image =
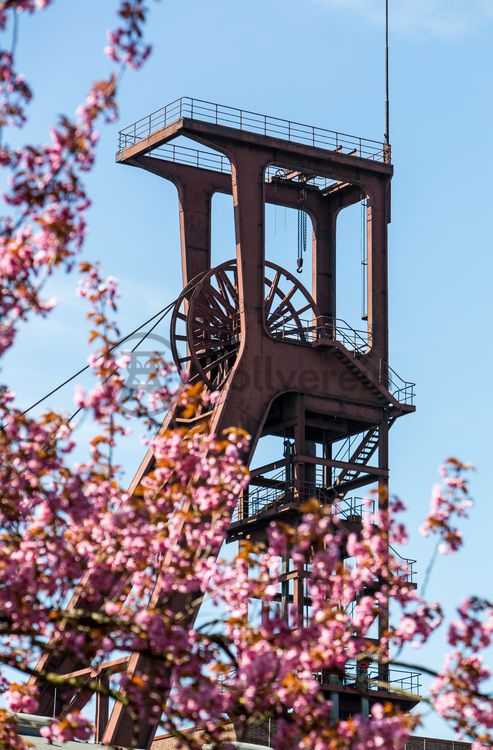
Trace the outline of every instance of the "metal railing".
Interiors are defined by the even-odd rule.
[[[388,681],[383,685],[379,679],[378,668],[376,664],[370,665],[368,671],[363,671],[357,661],[347,661],[343,675],[334,673],[324,670],[317,671],[313,675],[317,682],[324,686],[335,686],[356,687],[364,690],[381,691],[387,691],[391,693],[407,693],[419,697],[421,688],[421,673],[394,668],[390,668],[388,672]],[[232,668],[225,674],[220,676],[219,681],[223,689],[227,689],[227,685],[234,680],[237,674],[237,669]]]
[[[340,675],[324,671],[317,672],[314,676],[320,684],[328,686],[333,685],[340,685],[348,687],[358,687],[364,689],[402,693],[408,693],[419,696],[421,687],[421,674],[416,672],[390,668],[386,687],[383,686],[378,674],[378,665],[370,665],[367,671],[362,671],[357,662],[346,662],[344,674]]]
[[[310,499],[315,498],[324,504],[329,505],[333,514],[345,520],[361,519],[365,514],[373,515],[375,511],[375,500],[354,496],[339,497],[334,499],[327,494],[322,466],[316,465],[315,483],[304,481],[287,480],[284,468],[271,477],[266,477],[269,481],[278,483],[278,487],[260,487],[253,490],[250,488],[241,496],[233,513],[231,521],[233,523],[254,517],[268,510],[272,511],[292,503],[300,505]],[[416,560],[402,556],[395,548],[390,545],[388,546],[397,562],[396,569],[396,577],[403,580],[414,585],[416,573]]]
[[[333,456],[333,460],[336,460],[345,462],[349,462],[354,453],[356,447],[361,443],[362,439],[362,433],[357,433],[359,434],[349,436],[342,442],[337,450]]]
[[[118,153],[161,130],[176,121],[185,118],[229,127],[235,129],[281,139],[287,141],[361,157],[367,159],[383,162],[390,162],[390,151],[388,146],[382,142],[300,123],[229,106],[188,97],[182,97],[138,120],[120,131],[118,143]]]
[[[339,341],[344,347],[355,354],[362,355],[366,354],[371,347],[372,337],[371,332],[353,329],[345,320],[337,318],[329,318],[321,317],[317,319],[315,326],[311,321],[306,321],[307,336],[316,335],[315,340],[327,339]],[[415,383],[403,379],[384,361],[380,360],[378,368],[369,358],[365,358],[364,363],[373,373],[377,378],[389,391],[394,398],[401,403],[413,405],[415,396]],[[289,338],[294,332],[287,331],[285,337]],[[315,328],[315,334],[312,333]]]
[[[414,584],[415,582],[415,577],[417,573],[415,566],[417,561],[414,559],[403,557],[392,545],[388,545],[393,555],[398,560],[399,566],[397,578],[406,580],[406,582]]]
[[[314,485],[309,482],[286,482],[277,474],[275,478],[281,486],[274,488],[258,488],[254,490],[249,489],[247,493],[241,497],[233,513],[232,523],[261,514],[264,510],[272,510],[290,503],[301,504],[309,499],[316,498],[325,504],[329,504],[333,514],[347,520],[351,518],[360,517],[365,513],[373,514],[375,509],[374,501],[366,502],[362,497],[346,497],[329,500],[327,493],[322,486]]]
[[[231,164],[228,158],[217,152],[192,148],[178,144],[168,143],[153,149],[148,155],[166,161],[218,172],[225,174],[231,174]],[[335,180],[317,175],[309,176],[305,179],[301,179],[301,175],[288,177],[288,170],[270,164],[265,171],[265,181],[274,183],[278,180],[293,183],[302,187],[311,186],[322,190],[326,190],[339,183]]]
[[[415,383],[408,381],[404,381],[387,363],[386,367],[387,369],[387,376],[388,388],[395,399],[404,404],[413,405],[415,397]]]
[[[351,497],[338,498],[332,505],[335,514],[347,520],[351,518],[356,518],[361,517],[366,514],[372,515],[375,511],[375,504],[373,500],[367,501],[363,498],[349,496]]]
[[[291,322],[284,322],[283,318],[279,318],[270,330],[271,335],[277,338],[306,342],[312,342],[324,339],[328,339],[338,341],[351,352],[361,354],[367,353],[371,345],[371,332],[353,329],[345,320],[337,318],[318,317],[316,321],[300,319],[301,325],[295,325]]]
[[[291,322],[284,322],[281,317],[276,321],[275,326],[271,327],[270,332],[273,337],[304,343],[311,343],[321,340],[339,341],[351,354],[363,356],[368,353],[371,347],[372,336],[370,331],[353,329],[345,320],[337,318],[327,318],[322,316],[315,321],[300,319],[300,324],[295,325]],[[415,394],[415,383],[403,380],[388,364],[381,359],[377,367],[368,357],[364,358],[364,366],[371,370],[374,376],[391,394],[400,403],[410,405],[414,404]]]
[[[155,158],[159,158],[163,160],[223,173],[227,174],[231,174],[231,165],[229,159],[223,155],[213,151],[208,151],[192,148],[178,144],[165,144],[153,150],[149,155]]]
[[[455,740],[436,739],[416,736],[411,736],[408,741],[404,746],[403,750],[471,750],[472,746],[470,742]]]
[[[301,325],[293,325],[292,321],[284,323],[282,318],[275,322],[275,327],[269,331],[275,337],[304,343],[325,340],[337,341],[353,354],[362,356],[368,353],[371,347],[372,336],[370,331],[353,329],[344,319],[320,317],[316,321],[300,320]],[[403,380],[389,365],[381,360],[378,367],[369,359],[365,357],[364,364],[376,377],[379,383],[383,384],[395,399],[404,404],[413,405],[415,396],[415,383]]]
[[[249,489],[247,493],[241,497],[233,514],[232,518],[232,522],[255,516],[268,509],[274,510],[276,507],[280,507],[292,502],[301,504],[307,500],[314,497],[321,500],[327,500],[322,495],[322,490],[307,483],[302,483],[286,482],[277,476],[276,480],[280,482],[280,486],[275,488],[258,488],[254,490]]]
[[[372,334],[367,330],[358,330],[354,329],[343,319],[321,317],[317,319],[317,340],[328,338],[341,342],[346,349],[355,353],[364,354],[368,351],[371,346]]]
[[[390,365],[382,360],[379,361],[378,368],[369,358],[365,358],[365,364],[373,373],[377,378],[379,383],[383,384],[394,398],[401,404],[413,405],[415,397],[415,383],[410,381],[403,380],[390,366]]]

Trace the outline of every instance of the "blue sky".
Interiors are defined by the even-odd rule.
[[[405,378],[417,382],[417,413],[400,421],[391,433],[391,488],[408,503],[410,528],[416,529],[425,513],[439,462],[451,454],[477,464],[473,485],[476,507],[465,525],[466,548],[452,560],[439,559],[429,594],[444,600],[449,613],[459,599],[472,591],[491,596],[491,498],[489,476],[492,448],[490,309],[493,277],[489,180],[493,166],[491,140],[492,124],[493,0],[390,0],[392,23],[392,139],[395,170],[390,248],[391,365]],[[384,137],[383,0],[190,0],[186,4],[163,1],[153,5],[147,32],[155,51],[142,72],[125,74],[120,92],[121,124],[102,128],[96,168],[87,182],[94,201],[85,257],[102,261],[105,270],[121,279],[121,330],[127,332],[174,299],[180,290],[178,215],[175,188],[155,176],[114,164],[117,130],[179,96],[193,96],[376,139]],[[32,83],[36,94],[25,138],[40,142],[46,140],[49,126],[59,112],[72,112],[94,79],[105,74],[109,66],[102,53],[105,30],[112,25],[112,3],[93,0],[59,2],[34,18],[21,18],[18,47],[20,66]],[[48,290],[60,299],[58,309],[47,321],[30,323],[21,334],[18,347],[5,361],[3,375],[24,406],[78,368],[88,355],[82,308],[73,293],[75,278],[60,278]],[[268,240],[274,258],[294,271],[296,251],[293,216],[269,212]],[[217,260],[234,256],[230,202],[220,197],[214,204],[213,254]],[[406,554],[417,559],[422,576],[432,547],[415,532]],[[133,443],[120,454],[130,474],[140,461],[142,450]],[[424,653],[410,655],[432,667],[441,661],[439,642]],[[71,409],[71,388],[51,400],[51,406]],[[357,225],[348,220],[345,237],[347,248],[357,241]],[[439,720],[428,720],[429,734],[446,735]],[[348,296],[348,315],[358,306],[359,276],[354,300]]]

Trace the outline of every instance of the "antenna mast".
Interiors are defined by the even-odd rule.
[[[387,146],[390,146],[390,106],[389,83],[389,0],[385,0],[385,68],[386,92],[385,115],[385,134],[384,138]]]

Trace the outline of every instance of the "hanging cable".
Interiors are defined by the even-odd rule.
[[[360,239],[361,261],[362,294],[362,303],[361,316],[362,320],[368,320],[367,303],[367,269],[368,265],[367,244],[367,207],[368,205],[366,197],[361,202],[361,226]]]

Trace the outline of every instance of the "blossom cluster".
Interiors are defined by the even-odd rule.
[[[421,528],[422,533],[426,536],[431,535],[437,535],[439,539],[439,544],[438,548],[441,553],[445,554],[459,550],[463,543],[462,535],[459,529],[454,526],[455,518],[466,518],[473,504],[468,492],[468,485],[465,472],[471,468],[470,464],[463,463],[454,458],[450,458],[441,468],[442,483],[435,485],[433,490],[430,511]]]
[[[0,354],[12,345],[18,325],[32,312],[44,315],[52,308],[53,302],[42,298],[42,289],[47,277],[58,267],[70,269],[83,244],[87,228],[87,213],[90,203],[84,184],[84,175],[93,168],[98,137],[96,127],[99,120],[110,121],[116,117],[116,100],[117,76],[113,74],[106,79],[95,82],[73,118],[63,116],[51,130],[51,142],[46,145],[29,144],[14,148],[5,143],[0,148],[0,166],[10,172],[10,186],[3,198],[11,210],[0,222]],[[121,0],[118,8],[119,26],[111,34],[111,46],[107,50],[110,57],[123,66],[139,68],[151,50],[144,42],[142,29],[147,11],[143,0]],[[14,53],[0,48],[0,130],[7,126],[21,127],[26,119],[26,108],[32,96],[31,89],[22,75],[16,72]],[[48,6],[50,0],[3,0],[0,4],[0,27],[7,31],[9,18],[21,12],[33,13]]]
[[[33,657],[40,657],[30,683],[4,683],[5,696],[12,711],[37,711],[43,687],[53,679],[49,665],[69,653],[76,662],[102,668],[115,652],[142,654],[145,669],[122,675],[110,695],[131,704],[136,726],[152,715],[186,747],[196,750],[198,742],[180,730],[186,722],[200,725],[208,742],[219,749],[226,717],[241,727],[270,716],[277,721],[276,750],[296,743],[300,749],[367,750],[383,746],[400,747],[420,720],[387,704],[374,704],[370,716],[334,722],[322,687],[325,674],[344,676],[352,662],[377,665],[384,688],[393,651],[427,642],[444,619],[439,605],[417,595],[404,561],[389,550],[389,543],[403,544],[408,536],[399,515],[405,508],[400,500],[363,514],[357,531],[333,507],[313,500],[301,505],[298,524],[273,523],[264,541],[242,543],[232,559],[220,556],[233,511],[248,481],[245,465],[249,438],[235,428],[214,436],[200,420],[194,428],[161,429],[144,439],[153,461],[129,492],[121,483],[121,468],[112,461],[113,449],[129,429],[128,415],[121,407],[122,363],[112,350],[118,331],[113,318],[119,296],[115,279],[102,277],[97,267],[83,263],[80,296],[89,304],[90,340],[98,344],[90,362],[97,384],[90,391],[78,391],[77,404],[91,414],[100,432],[92,439],[88,461],[70,464],[76,437],[70,424],[53,412],[33,421],[15,409],[12,395],[3,391],[0,478],[5,491],[1,507],[4,535],[0,558],[0,604],[3,632],[10,635],[0,648],[2,662],[32,675]],[[449,641],[455,649],[433,687],[432,700],[457,731],[482,743],[492,735],[488,704],[483,688],[489,674],[475,653],[491,644],[491,607],[473,598],[462,605],[459,619],[450,626]],[[93,730],[87,716],[73,712],[43,730],[49,739],[87,738]],[[297,571],[301,576],[310,612],[289,604],[284,612],[278,604],[283,581]],[[196,386],[186,386],[175,406],[190,418],[214,401]],[[375,638],[380,608],[391,598],[401,607],[401,615]],[[212,609],[207,621],[194,628],[195,613],[205,595]],[[0,724],[5,739],[12,733],[12,723]],[[460,504],[468,483],[457,482]],[[163,389],[163,400],[175,398],[174,391]],[[282,567],[288,549],[291,568]],[[254,603],[262,601],[262,610],[255,615]]]
[[[117,63],[122,63],[134,69],[139,69],[149,56],[153,47],[145,41],[143,30],[148,9],[144,0],[123,0],[118,12],[122,25],[112,31],[108,32],[108,43],[105,49],[106,54]]]

